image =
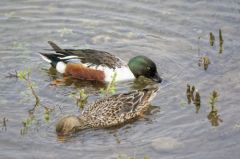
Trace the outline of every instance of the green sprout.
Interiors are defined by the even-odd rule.
[[[210,60],[208,56],[204,56],[199,59],[199,64],[198,62],[199,67],[203,66],[204,70],[207,70],[209,65],[210,64],[211,64]]]
[[[200,95],[198,91],[196,91],[195,96],[194,102],[196,109],[196,113],[198,113],[201,105],[201,99]]]
[[[28,77],[30,73],[30,70],[21,70],[16,72],[17,77],[21,80],[27,80]]]
[[[88,96],[86,94],[84,89],[80,89],[79,96],[79,98],[77,100],[77,104],[82,110],[87,102]]]
[[[215,107],[217,101],[219,96],[218,92],[214,90],[210,95],[209,104],[211,108],[213,111],[217,110]]]
[[[220,115],[218,115],[218,110],[216,108],[216,103],[218,99],[219,95],[217,91],[214,90],[210,95],[209,104],[211,108],[211,110],[207,117],[211,123],[213,127],[214,126],[218,126],[220,121],[221,123],[222,121],[222,119],[220,119]]]
[[[80,108],[81,109],[85,108],[84,107],[87,103],[88,96],[85,91],[84,89],[80,89],[79,92],[74,92],[69,94],[69,97],[74,98],[76,101],[76,106]]]
[[[27,112],[29,113],[28,116],[28,118],[23,121],[22,122],[23,128],[22,128],[20,133],[22,134],[20,135],[24,135],[27,134],[29,126],[35,121],[35,117],[32,111]]]
[[[219,53],[221,54],[223,51],[223,45],[224,39],[223,41],[222,32],[220,28],[219,31]]]
[[[116,79],[117,75],[115,71],[114,74],[112,76],[112,81],[108,83],[107,87],[104,89],[100,89],[100,92],[105,95],[114,94],[116,91]]]
[[[197,89],[196,89],[194,85],[192,87],[188,84],[187,83],[186,97],[187,95],[188,104],[191,104],[192,101],[196,108],[196,113],[198,113],[201,105],[201,99],[200,94]]]
[[[30,73],[30,70],[28,69],[29,70],[25,70],[17,71],[16,73],[16,77],[21,80],[26,81],[27,85],[27,87],[31,92],[32,94],[35,98],[35,107],[33,108],[34,110],[36,106],[37,107],[40,103],[40,99],[36,93],[34,89],[35,87],[35,83],[30,80],[30,75],[29,77]]]
[[[7,131],[7,123],[8,119],[5,117],[4,116],[1,122],[0,122],[2,125],[2,130]]]
[[[186,95],[188,100],[188,104],[191,104],[191,95],[192,97],[191,91],[191,87],[188,83],[187,86]]]
[[[28,117],[24,120],[22,122],[23,128],[22,128],[20,133],[23,135],[25,135],[27,132],[30,125],[35,121],[35,117],[34,114],[36,110],[36,109],[40,104],[40,99],[37,94],[35,90],[35,84],[30,78],[30,69],[24,69],[26,70],[15,71],[15,74],[13,74],[9,73],[9,76],[6,77],[11,78],[13,77],[23,81],[26,82],[27,90],[31,90],[30,91],[32,95],[35,99],[35,104],[33,108],[28,111]]]
[[[215,41],[215,37],[211,31],[209,35],[209,40],[210,46],[213,46]]]
[[[44,116],[45,122],[47,122],[48,123],[50,119],[50,113],[55,109],[52,109],[48,107],[45,106],[44,109]]]

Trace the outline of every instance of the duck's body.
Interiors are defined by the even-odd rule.
[[[138,56],[130,60],[128,64],[127,64],[119,58],[107,52],[95,50],[87,49],[76,50],[70,49],[62,49],[53,42],[49,41],[48,43],[50,44],[56,53],[41,53],[41,57],[46,61],[50,63],[57,71],[64,74],[68,74],[76,78],[88,80],[94,80],[104,82],[110,82],[115,72],[116,73],[116,77],[115,81],[117,82],[121,81],[132,80],[136,78],[141,75],[149,77],[147,78],[152,78],[156,81],[161,82],[161,78],[159,76],[157,72],[156,65],[151,60],[146,57],[142,56]]]
[[[127,93],[118,94],[105,98],[98,100],[90,106],[87,110],[83,112],[81,116],[77,117],[78,116],[69,116],[65,117],[59,121],[56,127],[56,132],[60,135],[65,135],[71,133],[88,128],[107,128],[121,125],[127,123],[136,119],[142,116],[147,110],[151,101],[154,97],[158,89],[159,88],[155,87],[153,88],[149,88],[141,90],[137,90]]]

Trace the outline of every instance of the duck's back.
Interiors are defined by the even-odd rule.
[[[87,119],[88,123],[93,127],[99,128],[102,127],[106,127],[104,128],[120,125],[133,120],[143,115],[144,112],[148,109],[149,103],[152,98],[151,97],[155,95],[156,90],[151,90],[146,89],[142,90],[138,90],[127,93],[120,94],[114,95],[110,97],[99,100],[98,100],[86,110],[83,114]]]

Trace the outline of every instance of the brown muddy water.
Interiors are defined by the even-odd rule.
[[[240,36],[239,30],[240,22],[240,2],[236,0],[215,0],[211,1],[183,0],[168,1],[164,0],[141,0],[137,1],[115,0],[90,1],[80,0],[65,1],[61,0],[0,0],[0,7],[0,75],[0,159],[8,159],[38,159],[43,158],[50,159],[57,158],[61,159],[90,158],[98,159],[133,158],[170,159],[174,158],[183,159],[223,159],[227,158],[238,159],[240,155],[240,97],[240,61],[239,46]],[[67,114],[80,114],[79,109],[76,105],[76,100],[71,95],[84,88],[89,96],[88,104],[100,97],[99,93],[100,86],[87,82],[79,81],[61,86],[51,86],[50,82],[55,78],[62,77],[52,70],[48,70],[50,66],[40,59],[37,53],[50,48],[46,42],[52,40],[66,48],[89,48],[107,51],[119,56],[126,61],[135,55],[144,55],[154,60],[164,80],[160,85],[160,90],[152,104],[161,110],[147,115],[147,119],[143,119],[116,129],[106,130],[89,130],[81,132],[64,142],[59,141],[55,133],[55,125],[58,119]],[[6,77],[10,72],[31,69],[30,79],[34,84],[34,88],[41,101],[41,105],[34,110],[33,120],[29,120],[29,110],[34,107],[35,99],[27,87],[25,81]],[[201,96],[201,106],[197,113],[193,103],[189,104],[186,94],[187,84],[196,88]],[[126,82],[117,84],[117,92],[126,92],[132,89],[133,82]],[[210,95],[215,89],[219,95],[212,112],[209,102]],[[215,40],[212,47],[209,41],[211,31]],[[44,106],[54,110],[47,115]],[[223,44],[219,38],[219,28],[222,32]],[[208,69],[204,70],[203,64],[209,61]],[[29,121],[24,127],[23,122]]]

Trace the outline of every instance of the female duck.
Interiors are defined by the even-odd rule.
[[[46,61],[52,65],[58,72],[70,75],[75,78],[87,80],[94,80],[102,82],[108,82],[112,81],[113,74],[116,73],[116,82],[121,81],[131,80],[140,76],[145,76],[143,77],[149,78],[157,82],[161,82],[162,80],[159,75],[157,71],[156,64],[150,59],[144,56],[137,56],[131,59],[128,63],[128,65],[119,58],[107,52],[95,50],[87,49],[76,50],[70,49],[62,49],[53,42],[50,41],[48,42],[56,53],[40,53],[41,57]]]
[[[64,135],[68,135],[75,132],[85,129],[90,128],[107,128],[121,125],[137,119],[137,118],[142,117],[149,107],[150,101],[155,97],[158,87],[154,87],[150,88],[144,88],[146,89],[132,91],[128,93],[124,93],[118,94],[98,100],[90,106],[87,110],[83,112],[81,116],[68,116],[61,119],[56,126],[56,130],[57,134],[61,136]]]

